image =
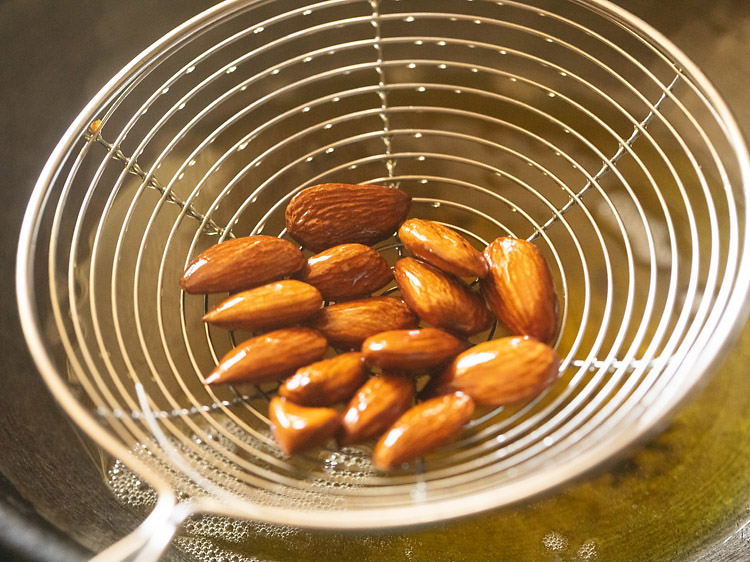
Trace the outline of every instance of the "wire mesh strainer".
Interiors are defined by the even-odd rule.
[[[108,452],[124,461],[159,492],[160,502],[145,525],[108,554],[125,555],[152,538],[147,552],[160,552],[183,517],[200,510],[316,528],[365,529],[423,523],[468,514],[521,500],[582,474],[652,430],[714,366],[745,320],[748,286],[746,196],[749,168],[745,146],[730,113],[702,74],[664,37],[617,7],[603,1],[331,0],[314,3],[278,1],[225,2],[194,18],[145,51],[99,92],[70,127],[48,161],[29,204],[20,241],[17,284],[24,331],[44,378],[73,419]],[[196,253],[225,238],[260,233],[285,236],[283,211],[298,190],[320,182],[385,183],[412,194],[412,215],[442,222],[464,234],[479,247],[504,234],[533,240],[549,260],[561,302],[561,331],[555,344],[562,361],[559,381],[531,404],[488,412],[472,422],[456,444],[389,475],[371,469],[367,448],[322,449],[293,460],[279,454],[268,432],[267,401],[273,386],[208,388],[202,382],[219,358],[244,336],[203,327],[200,317],[220,298],[183,295],[176,280]],[[395,237],[377,246],[392,264],[402,252]]]

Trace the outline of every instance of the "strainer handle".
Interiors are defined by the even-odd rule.
[[[117,562],[129,560],[136,562],[157,562],[172,540],[176,531],[187,516],[194,511],[188,504],[177,504],[173,495],[169,494],[161,494],[153,510],[145,520],[133,531],[92,558],[90,562]]]

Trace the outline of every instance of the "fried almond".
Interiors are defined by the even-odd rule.
[[[309,325],[322,333],[333,346],[350,349],[359,349],[364,341],[369,337],[383,331],[398,329],[415,328],[418,324],[418,318],[410,308],[402,301],[391,297],[371,297],[332,305],[324,308],[311,319]]]
[[[205,322],[225,329],[259,331],[295,325],[310,317],[321,308],[323,299],[318,289],[304,282],[293,280],[283,280],[234,294],[217,305],[202,318]]]
[[[282,398],[277,397],[272,399],[269,405],[269,417],[276,442],[287,455],[292,455],[309,449],[319,445],[335,435],[340,425],[340,416],[336,410],[328,408],[313,408],[297,405]]]
[[[385,239],[392,235],[404,220],[411,206],[411,196],[401,190],[378,185],[358,185],[338,183],[319,184],[305,189],[294,196],[287,207],[285,215],[287,229],[290,235],[305,247],[317,252],[343,243],[358,243],[370,245]]]
[[[429,370],[447,362],[453,358],[467,347],[465,342],[444,331],[432,328],[413,330],[397,330],[382,332],[366,339],[362,347],[362,353],[367,363],[385,369],[393,369],[407,371]]]
[[[180,285],[186,293],[197,294],[227,292],[246,289],[280,279],[300,270],[306,262],[298,247],[290,242],[276,237],[261,235],[256,235],[227,240],[210,247],[195,258],[186,269],[180,280]]]
[[[467,394],[456,392],[428,400],[415,406],[402,415],[380,439],[373,452],[373,462],[376,467],[385,470],[391,469],[412,461],[431,452],[452,440],[471,418],[475,407],[473,400]]]
[[[480,283],[481,292],[495,316],[515,335],[527,335],[549,344],[553,339],[557,330],[558,303],[551,274],[547,262],[534,244],[520,239],[501,237],[491,242],[483,252],[489,266],[489,274]]]
[[[306,265],[298,275],[299,279],[316,287],[327,301],[339,301],[365,297],[388,284],[394,278],[387,262],[376,250],[361,244],[342,244],[319,253],[308,259]]]
[[[443,271],[461,277],[484,277],[487,273],[487,264],[481,252],[476,249],[463,237],[453,230],[437,222],[414,218],[408,220],[401,225],[398,232],[399,239],[411,253]]]
[[[415,311],[420,318],[434,327],[465,336],[469,336],[483,331],[489,328],[493,319],[482,298],[459,279],[449,274],[444,273],[433,266],[412,258],[403,258],[396,263],[394,275],[402,296],[410,308]]]
[[[367,370],[361,353],[352,352],[342,354],[332,358],[310,364],[297,370],[294,375],[284,382],[279,389],[279,395],[299,405],[312,406],[330,406],[350,399],[361,385],[365,382]]]
[[[226,354],[205,381],[206,384],[215,384],[245,382],[259,383],[286,377],[300,367],[321,359],[327,350],[328,345],[326,339],[318,332],[308,328],[296,327],[277,330],[250,339],[240,344]]]
[[[367,441],[378,437],[385,431],[406,411],[412,406],[415,394],[413,382],[405,377],[394,375],[385,375],[370,378],[359,390],[349,403],[347,408],[342,417],[342,424],[338,439],[340,445],[350,445]]]
[[[559,371],[559,360],[555,351],[547,345],[532,338],[514,336],[481,343],[468,349],[456,357],[445,369],[440,376],[430,382],[425,391],[426,396],[433,396],[461,391],[472,397],[477,405],[499,406],[533,399],[555,380]]]

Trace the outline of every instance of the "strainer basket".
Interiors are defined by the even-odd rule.
[[[529,498],[585,473],[651,432],[713,371],[746,320],[748,286],[747,197],[749,170],[745,144],[730,113],[703,74],[659,33],[613,4],[601,0],[499,1],[469,0],[249,1],[221,3],[177,28],[131,62],[94,97],[64,135],[41,174],[24,218],[16,281],[23,329],[40,371],[62,406],[100,447],[129,466],[159,493],[159,503],[146,523],[105,555],[123,557],[146,545],[142,558],[160,553],[183,518],[200,511],[320,529],[371,529],[427,523],[474,513]],[[268,428],[267,403],[275,385],[208,388],[202,380],[242,335],[203,326],[201,316],[222,297],[185,295],[176,281],[199,251],[228,238],[259,233],[285,237],[283,209],[297,191],[324,182],[377,183],[404,190],[413,197],[412,216],[439,221],[459,231],[479,248],[501,235],[533,240],[548,260],[560,300],[560,332],[554,344],[561,358],[560,377],[545,394],[522,406],[492,410],[474,419],[454,444],[389,474],[371,468],[368,447],[324,448],[290,459],[276,449]],[[395,236],[376,246],[391,264],[404,252]],[[503,334],[500,326],[474,341]]]

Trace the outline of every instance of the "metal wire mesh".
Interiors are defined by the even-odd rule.
[[[141,474],[206,498],[208,509],[296,525],[361,528],[420,523],[465,514],[523,499],[585,472],[656,427],[714,365],[745,319],[748,278],[746,227],[747,154],[732,118],[705,78],[662,37],[617,8],[601,1],[330,0],[315,2],[226,2],[185,24],[132,62],[95,97],[68,131],[43,172],[26,216],[19,257],[18,282],[24,327],[43,374],[70,414],[106,449],[117,455],[138,449]],[[200,318],[221,296],[191,297],[179,291],[178,276],[197,253],[225,238],[260,233],[285,236],[283,211],[290,198],[301,189],[322,182],[385,183],[412,194],[412,216],[436,220],[461,232],[480,248],[499,235],[532,239],[549,260],[561,303],[561,331],[555,344],[562,361],[560,378],[549,391],[527,405],[482,412],[455,443],[401,471],[381,474],[369,465],[367,447],[317,451],[291,460],[278,453],[268,430],[267,401],[273,385],[210,388],[202,382],[219,358],[244,336],[204,326]],[[402,253],[397,238],[377,245],[391,265]],[[502,334],[500,328],[476,337],[475,341]]]

